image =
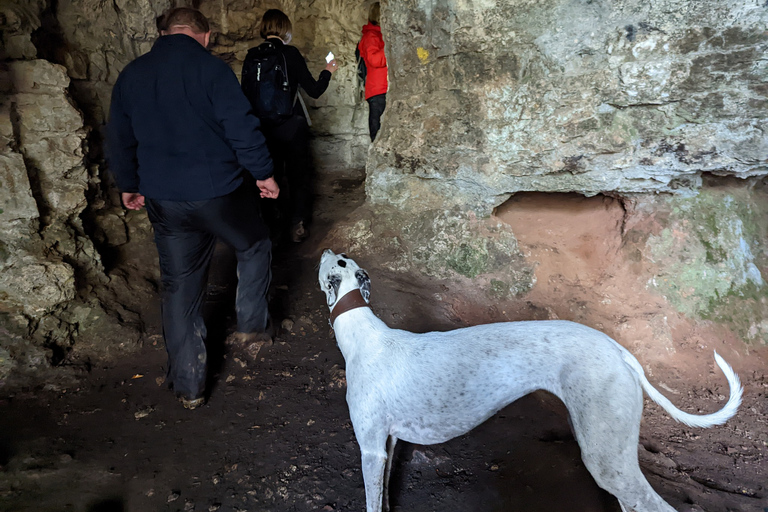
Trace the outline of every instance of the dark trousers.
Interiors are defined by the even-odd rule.
[[[381,94],[379,95],[373,96],[367,99],[369,106],[369,128],[371,141],[373,142],[380,128],[380,119],[386,107],[386,94]]]
[[[279,208],[280,228],[288,228],[300,222],[308,224],[311,218],[312,201],[312,180],[313,168],[310,150],[310,134],[307,122],[303,115],[295,115],[285,120],[278,122],[264,122],[263,129],[271,155],[275,164],[275,176],[281,188],[280,198],[270,206]],[[288,226],[282,224],[290,222]]]
[[[271,278],[271,244],[266,227],[260,217],[255,187],[244,185],[228,195],[208,200],[190,202],[146,199],[146,208],[153,227],[158,251],[163,288],[162,309],[163,330],[168,358],[168,381],[177,393],[188,398],[198,398],[204,394],[207,368],[207,354],[205,346],[206,329],[202,313],[209,269],[217,237],[234,248],[236,253],[238,281],[236,299],[238,332],[261,332],[265,330],[268,318],[267,293]]]

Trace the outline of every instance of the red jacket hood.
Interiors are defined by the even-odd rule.
[[[370,22],[368,23],[362,27],[362,31],[364,35],[369,32],[376,32],[380,34],[381,34],[381,27],[378,25],[374,25]]]

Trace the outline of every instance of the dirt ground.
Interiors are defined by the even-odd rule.
[[[163,384],[165,357],[157,314],[157,296],[144,301],[147,333],[142,349],[111,364],[94,364],[72,385],[23,389],[0,400],[0,511],[142,512],[147,511],[360,511],[366,509],[358,450],[345,402],[344,362],[328,325],[328,310],[316,283],[316,269],[326,236],[338,221],[349,220],[364,198],[361,179],[337,176],[321,183],[311,238],[299,245],[279,245],[274,252],[273,316],[283,323],[274,344],[257,351],[222,344],[234,324],[232,305],[232,255],[223,246],[217,252],[211,274],[207,307],[211,348],[212,386],[209,403],[196,411],[184,410]],[[500,311],[495,319],[560,318],[582,321],[619,339],[640,358],[651,380],[682,410],[708,413],[721,407],[728,387],[712,360],[713,345],[732,364],[745,383],[744,402],[738,415],[726,425],[705,430],[688,428],[671,420],[662,409],[646,399],[640,449],[641,466],[653,487],[679,511],[768,512],[768,403],[767,354],[673,317],[659,328],[653,320],[664,305],[646,291],[620,254],[622,208],[610,199],[541,196],[523,195],[500,210],[497,216],[512,225],[524,251],[536,262],[538,284],[519,306]],[[432,447],[399,443],[392,475],[391,502],[395,511],[424,512],[539,511],[618,512],[617,500],[597,487],[582,463],[562,405],[553,397],[537,393],[517,401],[465,436]],[[416,331],[460,325],[442,309],[409,308],[414,302],[429,304],[423,283],[377,271],[374,255],[361,262],[373,279],[372,309],[384,320]],[[487,320],[487,307],[455,299],[453,308],[464,324]],[[672,334],[675,346],[653,349],[637,340],[652,338],[656,327]],[[589,304],[609,296],[612,303],[591,313]]]

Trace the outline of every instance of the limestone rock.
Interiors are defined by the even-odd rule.
[[[760,128],[768,108],[765,54],[768,44],[765,28],[768,10],[710,0],[692,4],[683,0],[671,0],[650,4],[643,1],[547,3],[520,0],[504,3],[475,1],[387,5],[382,29],[389,39],[390,88],[382,132],[368,166],[367,196],[375,203],[422,209],[462,204],[486,216],[512,193],[523,191],[579,192],[584,194],[649,192],[696,193],[704,173],[745,177],[767,174],[768,135]]]
[[[513,233],[501,222],[495,219],[479,219],[473,214],[456,210],[422,211],[412,214],[391,208],[377,206],[374,210],[366,210],[363,219],[353,224],[343,224],[339,234],[344,240],[345,251],[351,254],[377,254],[378,258],[384,259],[383,267],[399,274],[414,274],[452,281],[483,290],[487,294],[507,298],[521,295],[530,289],[535,281],[533,270],[525,261]]]
[[[33,317],[38,316],[60,304],[74,299],[75,293],[74,272],[72,267],[62,262],[42,262],[32,255],[26,255],[4,269],[0,276],[0,303],[5,308],[16,308],[21,307],[25,314]]]
[[[9,233],[13,231],[17,222],[37,219],[39,215],[36,203],[32,194],[22,155],[14,152],[8,152],[0,155],[0,225],[0,232]]]
[[[45,2],[41,0],[25,2],[10,0],[0,3],[0,36],[2,40],[0,47],[0,60],[11,59],[32,59],[36,57],[37,51],[31,40],[31,33],[41,26],[39,15]]]

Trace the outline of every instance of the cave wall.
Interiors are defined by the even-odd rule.
[[[566,318],[604,329],[629,346],[643,339],[642,352],[662,358],[683,339],[728,339],[755,346],[768,344],[768,293],[764,280],[768,267],[765,182],[768,175],[768,136],[764,128],[768,105],[768,4],[756,1],[737,2],[668,0],[662,2],[578,0],[492,2],[484,0],[412,0],[384,3],[382,26],[388,53],[390,84],[382,129],[369,154],[366,177],[367,214],[334,235],[334,241],[352,254],[371,255],[388,271],[422,276],[424,289],[440,281],[449,315],[474,323],[505,319]],[[579,217],[555,216],[560,194],[612,198],[623,212],[616,227],[616,245],[591,270],[600,277],[590,281],[570,271],[605,241],[591,233],[562,242],[559,229],[544,229],[532,246],[520,242],[530,227],[510,220],[523,213],[511,207],[521,194],[533,191],[554,194],[541,216],[557,218],[565,234],[582,231]]]
[[[768,136],[763,127],[768,108],[768,64],[766,60],[768,7],[755,0],[734,2],[673,0],[647,2],[640,0],[572,0],[495,2],[484,0],[412,0],[385,3],[383,29],[388,45],[390,88],[384,126],[368,163],[367,194],[371,201],[418,209],[459,205],[487,215],[513,193],[533,190],[559,192],[576,191],[585,194],[666,192],[691,195],[701,186],[702,173],[744,177],[768,174]]]
[[[110,286],[112,278],[107,274],[94,241],[100,232],[105,242],[104,231],[94,228],[92,211],[110,210],[99,189],[101,171],[97,162],[88,158],[95,130],[84,121],[83,109],[74,99],[70,69],[39,56],[57,53],[62,62],[78,62],[78,56],[66,52],[66,45],[42,50],[37,46],[58,39],[59,30],[40,35],[46,26],[51,27],[51,4],[41,2],[4,2],[0,8],[3,43],[0,66],[0,386],[9,383],[23,385],[27,376],[35,378],[79,351],[85,353],[80,362],[85,364],[90,357],[107,356],[135,346],[141,322],[136,313],[123,307]],[[112,239],[126,233],[122,210],[112,207],[111,217],[99,216],[106,224],[113,223]]]
[[[252,0],[227,0],[223,2],[197,2],[199,8],[208,17],[212,27],[211,51],[228,62],[239,77],[248,49],[260,43],[259,24],[263,12],[270,8],[280,8],[291,18],[294,28],[292,44],[301,50],[315,78],[325,66],[324,56],[331,50],[336,55],[339,66],[327,91],[317,100],[303,96],[310,112],[314,139],[312,145],[316,163],[320,168],[341,167],[363,168],[369,144],[367,137],[367,105],[360,97],[356,76],[354,50],[367,14],[365,3],[352,0],[327,2]],[[97,127],[106,121],[112,87],[119,73],[128,62],[149,50],[158,35],[154,18],[170,7],[197,4],[191,1],[147,0],[136,2],[123,0],[108,4],[95,0],[64,0],[57,2],[55,12],[48,12],[48,46],[54,43],[55,49],[47,51],[46,58],[64,65],[73,81],[72,94],[84,111],[89,125]]]

